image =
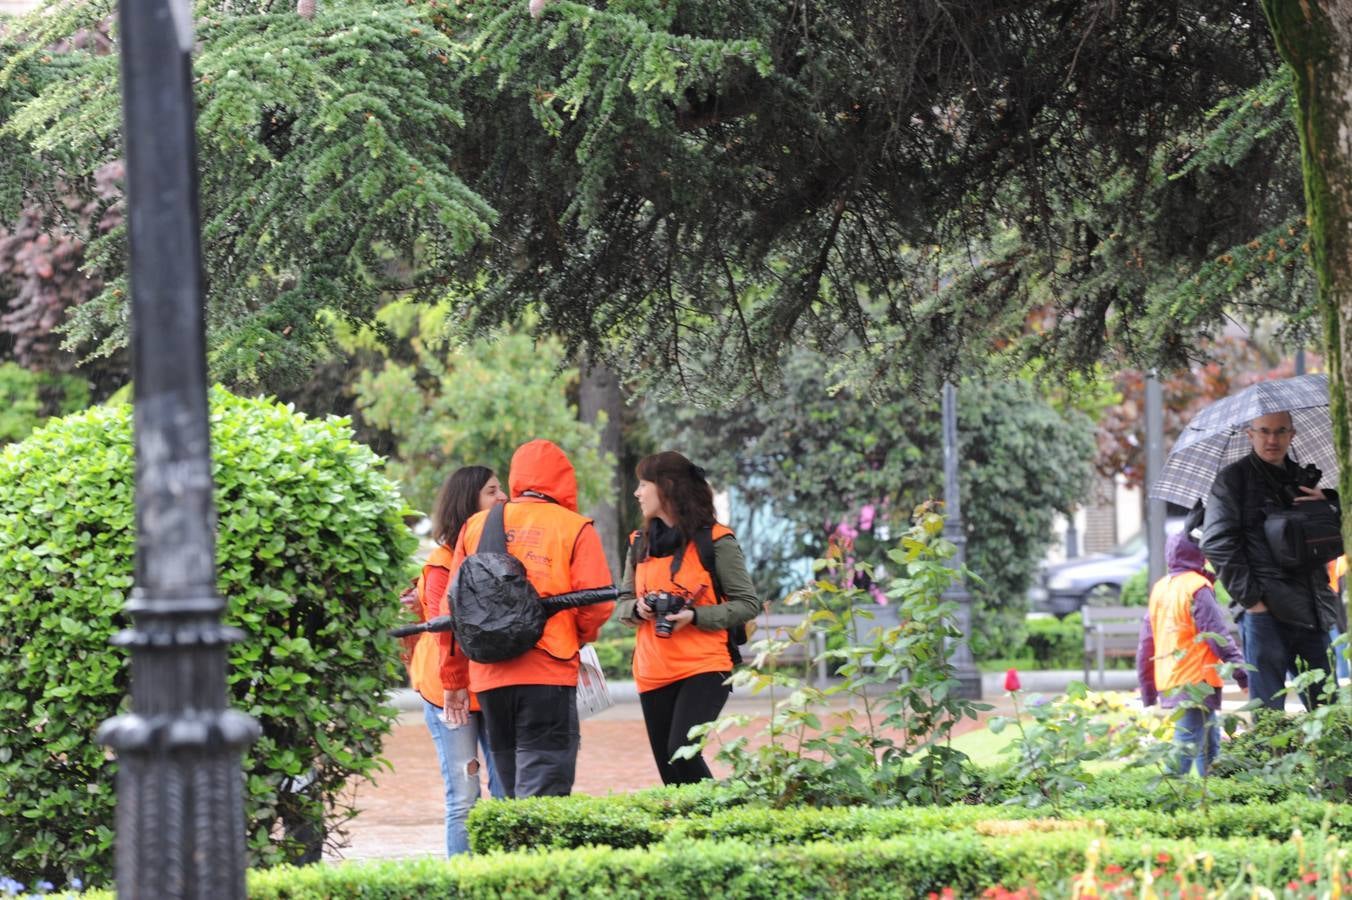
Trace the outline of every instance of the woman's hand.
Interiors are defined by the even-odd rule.
[[[673,633],[687,626],[693,621],[695,614],[693,608],[687,607],[676,613],[667,615],[666,619],[673,623],[672,629]]]
[[[636,598],[635,611],[639,618],[646,621],[654,621],[654,615],[653,610],[644,597]]]
[[[421,604],[418,596],[416,583],[403,591],[400,595],[399,600],[405,609],[411,612],[421,613]]]
[[[467,724],[469,708],[468,691],[464,689],[444,690],[443,720],[446,724],[455,727]]]

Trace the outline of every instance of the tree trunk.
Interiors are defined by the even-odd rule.
[[[1348,464],[1350,448],[1346,396],[1352,375],[1352,271],[1352,0],[1261,0],[1279,51],[1293,71],[1297,101],[1297,123],[1302,150],[1310,251],[1317,278],[1318,296],[1324,320],[1331,393],[1331,418],[1341,466],[1340,490],[1343,497],[1352,497],[1352,465]],[[1343,517],[1345,544],[1352,533],[1352,516]]]
[[[623,413],[623,397],[618,380],[613,371],[603,364],[584,362],[581,367],[581,377],[579,389],[579,415],[584,422],[595,422],[601,414],[605,416],[605,423],[602,435],[601,450],[611,456],[618,468],[621,457],[621,424]],[[611,571],[617,583],[622,575],[620,516],[620,492],[623,479],[618,469],[612,476],[607,496],[586,512],[593,520],[602,542]]]

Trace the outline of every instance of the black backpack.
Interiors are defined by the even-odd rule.
[[[533,647],[542,637],[547,619],[547,612],[521,561],[507,552],[503,504],[496,504],[489,513],[475,553],[465,558],[452,583],[450,617],[456,641],[470,660],[480,663],[502,662],[521,655]]]
[[[1283,487],[1264,465],[1255,461],[1254,466],[1274,494],[1283,500],[1282,505],[1270,504],[1263,526],[1266,540],[1275,562],[1284,569],[1291,571],[1306,571],[1323,565],[1343,554],[1344,550],[1341,529],[1341,516],[1338,508],[1326,500],[1304,500],[1298,503],[1286,501],[1287,492],[1282,491]]]
[[[710,574],[716,600],[721,603],[727,601],[717,572],[715,552],[711,526],[697,530],[694,542],[702,567]],[[745,624],[741,624],[727,630],[729,654],[733,665],[740,665],[744,661],[738,648],[748,643],[748,634]],[[636,561],[646,557],[647,553],[645,532],[641,530],[636,533],[635,543]]]

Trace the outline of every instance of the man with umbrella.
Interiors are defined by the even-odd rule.
[[[1290,410],[1280,410],[1253,417],[1244,431],[1251,449],[1246,456],[1221,468],[1214,481],[1206,507],[1202,548],[1234,601],[1242,608],[1239,617],[1245,661],[1255,668],[1250,677],[1250,696],[1272,710],[1284,707],[1286,675],[1304,668],[1330,674],[1329,631],[1337,622],[1337,599],[1328,588],[1323,561],[1293,562],[1278,558],[1266,522],[1279,511],[1307,504],[1327,504],[1337,518],[1337,493],[1317,487],[1322,475],[1314,466],[1299,466],[1288,454],[1297,431]],[[1301,696],[1307,708],[1313,706],[1322,690],[1317,684]]]

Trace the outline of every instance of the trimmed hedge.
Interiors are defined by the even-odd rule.
[[[419,900],[432,896],[476,898],[529,897],[534,899],[600,897],[618,900],[679,900],[714,895],[727,900],[846,896],[862,898],[922,897],[950,886],[958,896],[977,896],[990,886],[1061,885],[1082,870],[1093,835],[1086,831],[1017,833],[985,838],[972,832],[909,835],[891,839],[807,844],[789,853],[780,848],[739,843],[698,841],[641,849],[585,848],[529,854],[507,854],[291,868],[249,872],[248,891],[251,900],[328,900],[335,897],[361,897],[365,900]],[[1289,842],[1274,845],[1249,839],[1185,841],[1110,837],[1101,843],[1099,865],[1133,870],[1164,855],[1174,861],[1209,853],[1213,862],[1212,883],[1232,880],[1250,864],[1274,885],[1299,876],[1301,849]]]
[[[551,797],[479,802],[471,812],[468,824],[472,849],[479,853],[497,850],[568,848],[599,844],[617,848],[645,847],[665,839],[676,830],[690,837],[738,837],[759,842],[797,843],[817,839],[828,833],[842,839],[866,836],[881,837],[928,828],[964,827],[982,819],[1029,819],[1054,815],[1050,810],[1003,805],[998,794],[985,805],[883,809],[860,807],[818,810],[798,808],[779,811],[749,806],[748,796],[736,788],[719,787],[710,782],[683,787],[654,789],[627,795]],[[1197,833],[1284,835],[1295,817],[1317,829],[1325,807],[1317,802],[1290,797],[1262,783],[1209,779],[1209,810],[1216,824],[1211,832],[1199,832],[1189,826],[1198,820],[1196,782],[1185,782],[1181,798],[1173,798],[1166,785],[1153,786],[1149,775],[1132,773],[1104,773],[1088,787],[1071,795],[1072,803],[1061,815],[1074,819],[1115,817],[1124,824],[1113,833],[1149,833],[1182,837]],[[1167,812],[1166,796],[1180,808],[1175,816]],[[1352,835],[1352,815],[1337,819],[1346,822],[1347,834]]]
[[[1277,805],[1210,804],[1206,809],[1163,813],[1146,809],[1107,808],[1050,819],[1046,811],[1008,806],[963,806],[875,809],[864,807],[815,809],[732,808],[709,814],[671,816],[640,807],[628,807],[612,796],[572,804],[557,802],[568,798],[478,804],[470,819],[471,840],[476,852],[531,849],[555,849],[599,845],[621,848],[649,847],[664,842],[673,845],[702,840],[801,845],[826,840],[890,839],[904,835],[967,830],[990,835],[1034,829],[1085,831],[1100,829],[1113,836],[1148,835],[1171,839],[1206,837],[1284,840],[1297,825],[1306,833],[1317,833],[1326,821],[1330,832],[1352,838],[1352,808],[1295,797]]]
[[[227,606],[223,619],[247,635],[229,649],[229,700],[258,719],[263,733],[244,758],[249,848],[254,865],[297,860],[344,817],[343,785],[378,768],[381,743],[397,713],[385,704],[382,687],[398,660],[396,645],[384,632],[400,615],[394,592],[403,581],[414,542],[403,522],[404,504],[370,449],[355,442],[346,419],[309,419],[276,402],[237,398],[218,388],[211,392],[212,457],[218,525],[216,553],[217,587]],[[25,882],[106,882],[112,870],[113,783],[116,765],[92,738],[101,722],[118,713],[129,686],[125,651],[108,643],[113,633],[129,624],[121,609],[132,583],[134,541],[132,408],[103,406],[50,424],[0,453],[0,782],[0,873]]]

